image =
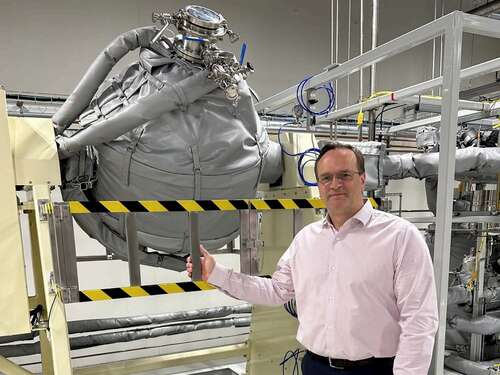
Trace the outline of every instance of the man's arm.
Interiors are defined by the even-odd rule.
[[[271,279],[243,274],[224,267],[216,263],[215,258],[211,255],[202,247],[200,247],[202,255],[201,263],[202,267],[202,278],[220,289],[235,298],[244,300],[254,304],[275,305],[283,304],[289,300],[294,296],[294,291],[291,271],[290,260],[293,245],[291,245],[278,262],[276,270],[273,274]],[[189,275],[192,268],[191,260],[189,257],[186,267]]]
[[[409,225],[404,232],[396,250],[395,263],[394,289],[400,314],[400,322],[401,332],[399,344],[394,366],[394,375],[427,375],[432,355],[435,335],[438,325],[438,312],[433,267],[428,249],[417,228]]]

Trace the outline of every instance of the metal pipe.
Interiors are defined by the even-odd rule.
[[[429,90],[442,85],[443,81],[442,75],[440,77],[413,85],[393,92],[393,93],[371,99],[362,104],[363,109],[363,110],[367,110],[378,107],[386,103],[391,103]],[[500,69],[500,58],[496,58],[464,69],[460,70],[460,79],[462,80],[490,73]],[[332,112],[319,120],[331,120],[339,118],[343,118],[358,113],[360,109],[361,104],[356,104]],[[461,103],[467,104],[467,102],[458,101]]]
[[[436,38],[433,38],[432,53],[432,66],[431,79],[434,79],[435,77],[435,68],[436,48]],[[437,17],[437,0],[434,0],[434,21]],[[435,95],[434,90],[433,88],[432,93],[432,95]]]
[[[442,33],[440,36],[440,46],[439,65],[439,76],[443,76],[443,60],[444,36]],[[445,0],[441,0],[441,15],[439,16],[443,17],[444,16],[445,6]],[[441,87],[439,87],[438,91],[438,95],[441,95]]]
[[[379,9],[378,0],[372,0],[372,43],[371,48],[372,50],[377,47],[378,31],[378,15]],[[369,91],[371,96],[375,92],[376,78],[376,63],[374,62],[370,68],[370,87]]]
[[[348,34],[347,53],[347,57],[346,61],[350,61],[351,47],[351,22],[352,0],[348,0]],[[346,94],[347,98],[346,101],[346,105],[349,105],[350,99],[350,75],[347,75],[347,85]]]
[[[364,32],[364,0],[360,0],[360,55],[363,54]],[[361,68],[359,72],[359,100],[362,101],[363,99],[363,68]]]
[[[468,13],[480,16],[486,16],[492,13],[494,13],[500,10],[500,0],[494,0],[496,1],[491,1],[472,9],[467,12]]]
[[[138,240],[136,220],[135,213],[127,213],[125,217],[126,237],[127,246],[128,254],[128,260],[129,280],[130,286],[141,286],[140,256],[140,251],[142,250]]]

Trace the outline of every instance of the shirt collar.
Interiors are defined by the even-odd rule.
[[[359,221],[363,226],[367,226],[366,225],[370,219],[373,212],[373,208],[369,200],[367,199],[362,207],[356,214],[352,216],[349,220],[353,219]],[[326,214],[322,221],[322,224],[328,226],[333,225],[330,220],[330,219],[327,212]]]

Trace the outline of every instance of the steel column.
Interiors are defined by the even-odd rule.
[[[40,203],[45,202],[50,200],[50,191],[48,185],[33,185],[33,199],[35,210],[37,240],[35,244],[32,243],[32,250],[39,252],[38,256],[39,264],[33,265],[39,269],[34,272],[39,272],[42,285],[37,285],[37,295],[39,292],[44,306],[44,310],[42,314],[42,318],[47,321],[48,328],[40,331],[40,340],[42,355],[42,364],[43,374],[66,375],[72,374],[67,326],[64,305],[54,278],[54,268],[52,258],[51,242],[49,230],[49,224],[46,215],[42,210]]]
[[[461,50],[463,31],[463,21],[462,14],[454,12],[452,21],[447,27],[445,33],[444,64],[446,68],[443,77],[443,88],[441,136],[441,146],[439,154],[438,186],[437,195],[435,243],[434,248],[434,268],[436,281],[439,312],[439,326],[435,343],[431,374],[436,375],[442,374],[444,366],[444,357],[448,285],[451,238],[452,214],[452,204],[454,184],[456,145],[457,120],[460,80]]]
[[[128,254],[129,281],[131,286],[140,286],[141,284],[140,259],[139,255],[140,247],[138,240],[137,231],[136,218],[134,213],[127,213],[125,218],[126,230],[126,235]]]
[[[193,265],[191,279],[197,281],[202,280],[201,259],[200,247],[199,226],[199,220],[198,213],[191,212],[188,214],[189,222],[189,234],[192,265]]]

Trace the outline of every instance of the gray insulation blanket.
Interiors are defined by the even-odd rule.
[[[496,183],[496,174],[500,172],[500,147],[484,148],[470,147],[456,150],[455,178],[459,180],[466,178],[472,178],[478,182],[489,183]],[[391,179],[401,179],[411,177],[422,179],[437,176],[439,163],[439,153],[410,154],[394,155],[386,156],[384,160],[384,177]]]
[[[278,144],[270,141],[258,118],[249,88],[243,79],[238,86],[241,98],[236,106],[226,99],[225,95],[200,67],[177,58],[165,43],[146,48],[154,33],[148,27],[123,34],[100,54],[68,101],[53,118],[59,129],[63,129],[79,115],[79,129],[71,134],[69,129],[58,138],[61,157],[71,156],[63,162],[63,172],[66,182],[77,181],[85,146],[93,146],[98,153],[97,184],[85,193],[68,183],[63,189],[63,199],[68,200],[168,200],[195,199],[199,200],[249,198],[255,197],[258,182],[274,182],[282,173],[281,149]],[[161,251],[152,254],[144,252],[140,255],[143,264],[182,269],[183,261],[171,262],[167,256],[175,255],[184,256],[189,250],[187,213],[176,212],[167,214],[136,214],[139,245]],[[125,233],[125,217],[119,214],[75,215],[76,220],[86,232],[120,257],[126,258]],[[235,212],[210,212],[200,214],[200,240],[208,248],[219,248],[235,238],[239,231],[239,214]],[[96,95],[97,88],[114,63],[128,51],[141,47],[138,62],[128,67],[122,74],[103,84]]]

